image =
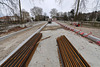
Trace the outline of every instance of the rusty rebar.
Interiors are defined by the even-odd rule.
[[[59,51],[60,55],[61,53],[61,58],[64,65],[62,66],[67,67],[90,67],[90,66],[86,61],[75,48],[65,36],[64,35],[62,36],[57,38],[57,42],[60,53]]]
[[[23,67],[27,61],[33,50],[34,50],[37,43],[41,38],[42,37],[42,33],[38,33],[36,34],[28,41],[17,51],[9,58],[3,63],[0,67]]]

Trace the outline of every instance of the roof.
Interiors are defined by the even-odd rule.
[[[0,17],[0,19],[8,19],[10,17],[8,16],[3,16],[5,17]]]

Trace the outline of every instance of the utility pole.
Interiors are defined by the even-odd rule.
[[[19,0],[19,4],[20,14],[20,23],[22,23],[22,16],[21,5],[21,1]]]

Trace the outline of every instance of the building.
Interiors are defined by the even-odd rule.
[[[0,21],[2,22],[9,21],[10,17],[9,19],[9,16],[3,16],[5,17],[0,17]]]
[[[19,20],[19,17],[17,16],[3,16],[5,17],[0,17],[0,21],[2,22],[6,22],[17,21]]]

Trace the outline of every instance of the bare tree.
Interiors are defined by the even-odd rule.
[[[94,0],[93,2],[94,6],[94,10],[97,11],[98,11],[99,8],[100,10],[100,0]]]
[[[76,19],[79,12],[80,11],[85,10],[86,9],[86,5],[88,1],[89,0],[75,0],[74,6],[75,14],[74,20],[78,20]]]
[[[45,11],[43,15],[46,16],[47,16],[47,13]]]
[[[58,14],[57,12],[58,16],[63,16],[64,13],[62,12],[58,12]]]
[[[37,7],[36,6],[30,10],[32,15],[33,16],[42,15],[43,10],[41,9],[43,8]]]
[[[28,12],[24,9],[23,8],[21,13],[22,17],[22,21],[30,20],[30,17],[29,12]]]
[[[20,21],[22,24],[23,21],[22,16],[21,5],[21,1],[19,0],[19,4],[20,16]]]
[[[36,7],[34,7],[30,10],[33,17],[35,17],[35,20],[39,21],[41,18],[43,12],[42,8],[38,7],[34,6]]]
[[[98,12],[95,11],[98,11],[100,8],[100,0],[94,0],[93,2],[94,8],[93,9],[95,12],[95,20],[98,19]]]
[[[52,17],[53,17],[57,15],[57,9],[53,8],[53,10],[52,8],[50,12],[51,16]]]
[[[86,5],[88,1],[89,0],[75,0],[74,6],[75,14],[76,15],[80,12],[78,11],[85,10],[86,9]]]
[[[12,14],[13,14],[17,11],[18,7],[18,0],[0,0],[0,10],[3,14],[4,11],[9,13]]]
[[[54,0],[59,4],[61,4],[63,1],[64,0]]]

